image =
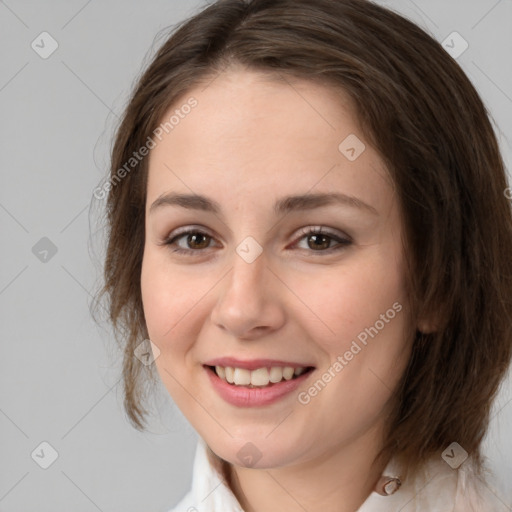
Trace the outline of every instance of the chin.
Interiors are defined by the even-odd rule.
[[[222,443],[217,439],[210,442],[206,437],[205,440],[208,445],[217,456],[231,464],[242,467],[257,469],[269,469],[289,465],[298,456],[296,445],[289,440],[289,444],[284,444],[276,440],[265,439],[265,435],[260,434],[259,436],[246,436],[242,439],[237,439],[227,438]]]

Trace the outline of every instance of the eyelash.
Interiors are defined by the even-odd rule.
[[[347,238],[342,238],[330,232],[326,231],[322,228],[303,228],[300,232],[300,236],[298,240],[294,245],[304,238],[314,235],[322,235],[339,243],[333,248],[315,251],[310,249],[309,252],[318,253],[331,254],[332,252],[340,250],[352,244],[351,240]],[[209,234],[196,228],[183,231],[180,233],[163,241],[161,245],[171,246],[175,245],[176,241],[186,236],[193,234],[199,234],[208,238],[213,239]],[[188,249],[176,248],[171,252],[191,256],[198,256],[206,249]]]

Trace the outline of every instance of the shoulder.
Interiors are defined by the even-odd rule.
[[[457,486],[455,494],[455,505],[454,512],[462,512],[466,511],[475,512],[507,512],[511,510],[507,504],[499,497],[499,493],[493,491],[492,476],[488,469],[484,467],[481,473],[477,472],[476,467],[471,458],[470,458],[457,469]]]
[[[410,510],[438,510],[442,512],[504,512],[508,510],[489,490],[487,480],[488,476],[485,467],[480,474],[473,459],[469,457],[457,468],[453,468],[439,456],[428,461],[415,480],[413,485],[416,508]]]
[[[486,480],[487,476],[485,470],[479,475],[473,460],[469,457],[458,469],[453,469],[440,457],[436,457],[427,461],[418,471],[415,475],[406,479],[399,490],[391,496],[381,496],[373,493],[357,512],[394,512],[398,509],[402,512],[425,512],[429,511],[444,512],[507,512],[511,510],[491,492]],[[398,472],[392,470],[396,468],[393,462],[387,468],[386,474]]]

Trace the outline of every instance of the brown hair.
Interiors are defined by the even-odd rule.
[[[190,89],[213,78],[234,63],[273,75],[311,80],[345,91],[354,102],[365,137],[381,155],[390,172],[403,218],[407,277],[413,319],[428,316],[435,318],[435,333],[411,332],[412,356],[397,390],[395,408],[389,420],[389,429],[381,456],[398,456],[414,470],[428,457],[456,441],[481,465],[480,443],[487,429],[491,404],[511,359],[512,261],[512,209],[504,193],[507,183],[502,157],[484,104],[461,68],[430,35],[402,16],[365,0],[218,0],[176,28],[140,77],[118,128],[111,156],[110,185],[106,206],[108,241],[104,271],[104,285],[96,299],[109,295],[108,314],[124,350],[123,374],[126,412],[135,428],[145,429],[142,385],[154,374],[153,364],[149,372],[134,356],[134,348],[148,337],[142,307],[140,280],[144,241],[147,159],[141,159],[119,183],[113,183],[117,172],[148,139],[171,106]]]

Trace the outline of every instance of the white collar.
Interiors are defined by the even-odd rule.
[[[443,512],[470,512],[474,510],[480,512],[500,509],[483,507],[490,506],[478,501],[480,498],[474,493],[478,486],[473,474],[474,469],[469,459],[457,470],[452,469],[439,457],[428,462],[414,481],[405,481],[397,492],[389,496],[382,496],[373,491],[356,512],[420,512],[430,511]],[[209,462],[206,442],[199,436],[195,454],[191,490],[171,512],[245,512],[229,487],[225,484],[217,470]],[[382,474],[394,476],[397,466],[392,459]],[[497,502],[492,502],[495,507]]]

